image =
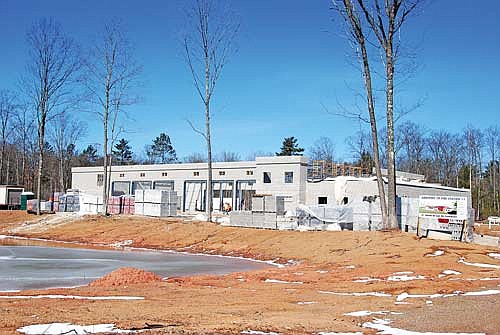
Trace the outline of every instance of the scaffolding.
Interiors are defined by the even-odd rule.
[[[351,165],[343,163],[337,163],[329,161],[321,160],[313,160],[309,165],[308,174],[308,178],[313,179],[324,179],[330,177],[344,176],[363,177],[370,176],[371,172],[369,168],[365,167]]]

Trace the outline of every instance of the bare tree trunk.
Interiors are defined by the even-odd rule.
[[[0,153],[0,184],[3,184],[4,182],[4,171],[3,167],[4,165],[5,147],[5,138],[2,138],[2,141]]]
[[[20,169],[18,163],[16,166],[16,183],[17,185],[21,185],[20,180]],[[16,162],[19,162],[20,160],[20,154],[19,149],[18,151],[16,147]]]
[[[212,154],[210,124],[210,104],[217,82],[231,50],[231,44],[239,28],[239,24],[235,24],[231,22],[231,13],[227,11],[219,13],[216,7],[222,1],[204,0],[196,0],[191,12],[192,15],[188,15],[194,28],[192,34],[187,34],[184,38],[184,46],[186,54],[187,63],[190,69],[196,89],[205,107],[205,131],[201,131],[195,128],[193,124],[189,121],[188,122],[195,132],[199,133],[205,139],[207,146],[208,176],[207,181],[206,208],[207,220],[212,221],[213,200],[212,183]],[[203,88],[203,82],[206,86]]]
[[[210,128],[210,118],[209,103],[209,99],[205,106],[206,108],[206,134],[208,166],[207,190],[207,201],[206,206],[207,221],[212,221],[213,194],[212,193],[212,178],[213,180],[212,171],[212,156]]]
[[[40,210],[40,206],[42,181],[43,167],[44,149],[44,145],[45,123],[45,118],[43,114],[41,121],[39,125],[39,141],[38,139],[39,147],[38,163],[37,180],[37,190],[36,194],[37,204],[37,215],[40,215],[41,211]],[[42,105],[42,109],[44,108]]]
[[[11,184],[11,167],[10,165],[11,161],[9,155],[9,151],[7,151],[6,154],[6,184]]]
[[[59,165],[59,191],[65,191],[64,182],[64,174],[65,176],[64,169],[64,155],[61,153],[60,153],[58,165]]]
[[[105,112],[104,117],[103,127],[104,131],[103,146],[103,191],[103,204],[102,215],[105,216],[107,215],[107,191],[108,169],[108,117],[107,119],[108,114],[109,113]]]
[[[388,173],[388,225],[389,229],[396,229],[398,226],[396,208],[396,179],[394,139],[393,101],[394,99],[394,65],[393,61],[392,38],[389,38],[386,49],[386,90],[387,88],[386,97],[387,138]],[[392,27],[390,24],[389,32],[389,36],[393,35]]]
[[[363,38],[362,48],[361,46],[365,81],[365,86],[367,94],[368,106],[372,139],[374,161],[377,179],[377,184],[379,195],[383,226],[387,226],[387,207],[383,177],[381,171],[381,167],[377,128],[373,95],[371,75],[366,47]]]
[[[360,20],[354,9],[352,2],[349,0],[343,0],[345,14],[340,8],[339,11],[348,25],[352,35],[360,49],[363,65],[363,70],[367,99],[368,111],[369,115],[372,139],[374,161],[377,179],[377,185],[379,194],[383,225],[387,228],[387,207],[383,177],[381,171],[381,166],[379,146],[378,135],[376,120],[372,83],[371,72],[368,53],[366,47],[366,42],[365,37]],[[332,2],[335,6],[336,2]]]

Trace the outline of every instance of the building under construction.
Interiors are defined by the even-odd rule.
[[[313,206],[318,205],[328,206],[347,205],[354,209],[354,221],[362,227],[369,224],[380,222],[380,210],[376,177],[369,170],[358,167],[321,161],[309,162],[308,158],[303,156],[281,156],[277,157],[258,157],[253,161],[231,162],[213,162],[213,211],[222,211],[225,204],[230,204],[234,211],[251,210],[251,200],[256,195],[264,195],[280,197],[284,203],[285,212],[293,215],[299,205]],[[112,195],[133,195],[135,190],[156,189],[175,190],[178,196],[178,207],[180,211],[189,213],[206,210],[207,163],[185,163],[178,164],[137,165],[115,166],[110,168]],[[406,217],[404,206],[412,204],[422,195],[434,195],[466,197],[470,208],[470,189],[451,188],[436,184],[425,183],[422,175],[398,172],[397,177],[398,214]],[[72,187],[85,193],[101,196],[103,187],[103,174],[102,167],[74,167],[72,171]],[[356,212],[363,213],[370,211],[370,218],[366,219],[364,214],[356,219]],[[384,178],[385,186],[388,181]],[[413,211],[408,208],[407,212]]]

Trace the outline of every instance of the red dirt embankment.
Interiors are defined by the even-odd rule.
[[[120,268],[94,281],[89,284],[90,287],[98,287],[117,286],[121,286],[135,284],[143,284],[155,282],[163,280],[162,278],[154,273],[140,269],[128,267],[123,267],[125,268]]]
[[[22,223],[39,218],[35,215],[29,214],[25,211],[19,211],[15,210],[11,211],[7,210],[0,210],[0,231],[19,225],[19,223]]]
[[[390,318],[395,326],[414,331],[453,332],[482,332],[495,335],[500,327],[500,295],[442,297],[438,298],[409,298],[397,304],[397,296],[402,293],[431,295],[439,293],[492,291],[500,289],[500,260],[495,258],[499,251],[495,248],[450,241],[419,240],[415,236],[399,232],[315,232],[275,231],[225,227],[210,223],[183,221],[179,219],[164,220],[130,216],[108,218],[89,216],[68,223],[25,225],[15,230],[21,236],[90,243],[89,248],[98,244],[132,246],[250,257],[258,259],[276,259],[280,262],[298,261],[299,265],[221,276],[198,276],[130,285],[89,286],[68,290],[33,291],[28,294],[68,294],[84,296],[139,296],[145,299],[129,301],[102,301],[62,299],[0,300],[0,330],[14,335],[16,327],[34,323],[69,322],[80,324],[115,323],[121,328],[140,327],[146,323],[167,325],[166,329],[150,331],[150,334],[239,334],[246,329],[283,334],[309,334],[323,332],[359,332],[372,335],[376,331],[360,327],[366,321],[372,321],[374,317]],[[374,316],[354,317],[345,313],[364,311],[388,311]],[[104,282],[115,282],[112,274]]]

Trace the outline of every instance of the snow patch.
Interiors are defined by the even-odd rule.
[[[242,331],[241,334],[261,335],[280,335],[279,333],[273,332],[267,332],[251,330],[245,330],[247,331]]]
[[[456,291],[450,294],[409,294],[405,292],[398,295],[396,299],[397,302],[400,302],[408,298],[427,298],[431,299],[444,297],[444,298],[448,297],[459,296],[476,296],[495,295],[500,294],[500,290],[486,290],[484,291],[466,292]]]
[[[342,296],[366,296],[385,297],[390,297],[393,295],[385,293],[381,292],[365,292],[355,293],[336,292],[326,291],[318,291],[318,293],[325,294],[337,295]]]
[[[463,273],[453,270],[446,270],[442,271],[442,273],[437,276],[440,278],[450,275],[460,275]]]
[[[466,265],[480,267],[485,268],[489,268],[500,269],[500,265],[489,264],[483,263],[481,263],[467,262],[462,256],[457,263],[462,263]]]
[[[267,279],[263,281],[267,283],[276,283],[293,284],[303,284],[303,282],[299,281],[294,281],[292,282],[280,280],[274,279]]]
[[[356,279],[352,282],[362,283],[376,281],[382,281],[381,279],[368,277],[358,277],[358,279]]]
[[[79,325],[75,325],[68,323],[52,323],[50,324],[40,324],[25,326],[17,329],[17,331],[26,334],[45,334],[49,335],[72,334],[85,334],[108,333],[133,333],[129,330],[124,330],[116,328],[114,324],[102,324],[83,326]]]
[[[394,276],[390,276],[386,279],[389,281],[407,281],[418,280],[422,280],[426,278],[425,276],[417,275],[417,276],[399,275],[392,275]]]
[[[433,253],[431,254],[427,254],[424,256],[431,257],[435,257],[443,255],[445,252],[442,250],[437,250]]]
[[[500,259],[500,253],[489,253],[488,256],[495,259]],[[1,235],[0,237],[1,239]]]
[[[129,246],[133,244],[133,240],[129,239],[129,240],[120,241],[112,243],[109,245],[115,248],[121,248],[127,246]]]
[[[462,295],[466,296],[476,296],[493,295],[500,294],[500,290],[487,290],[485,291],[471,292],[467,292]]]

